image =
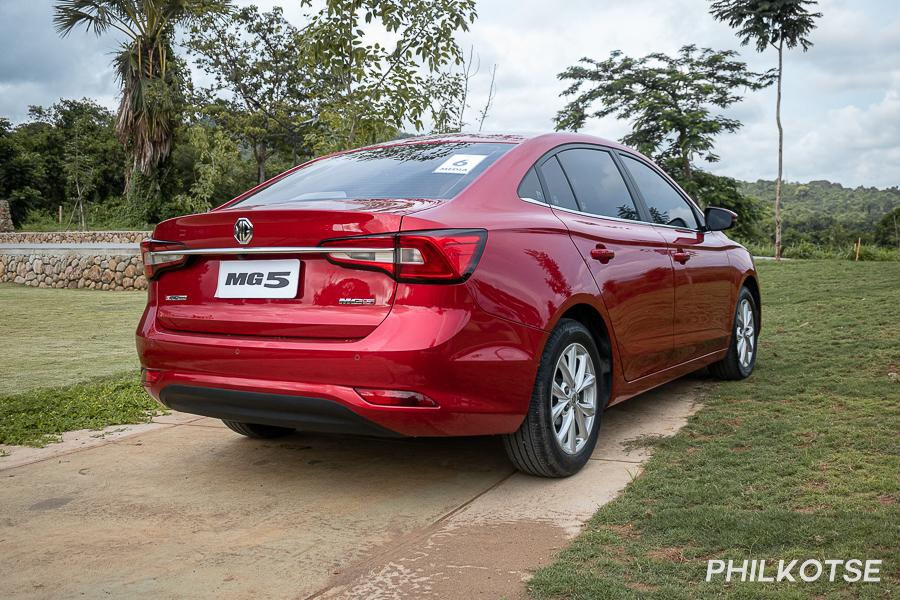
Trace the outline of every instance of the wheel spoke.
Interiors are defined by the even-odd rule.
[[[576,427],[575,422],[574,411],[570,411],[569,415],[571,416],[569,426],[567,433],[565,444],[567,449],[570,453],[574,453],[576,449]]]
[[[567,405],[567,401],[561,401],[551,407],[551,418],[554,423],[559,416],[563,411]]]
[[[564,401],[568,398],[559,383],[557,383],[554,378],[552,389],[552,394],[554,397]]]
[[[562,376],[564,381],[570,388],[574,388],[575,386],[573,373],[571,369],[571,363],[569,360],[571,357],[568,352],[558,364],[558,371]]]
[[[571,411],[565,413],[561,426],[557,431],[557,437],[561,444],[565,446],[570,431],[573,427],[574,421],[574,413]]]
[[[596,411],[594,406],[592,402],[586,402],[582,401],[577,403],[578,410],[586,417],[590,417],[594,416]]]
[[[586,355],[578,356],[576,353],[576,362],[574,378],[575,382],[575,390],[578,391],[582,389],[585,376],[588,358]]]
[[[575,414],[575,422],[577,426],[577,435],[582,439],[586,439],[589,435],[587,428],[585,416],[580,406],[576,406],[572,409]]]
[[[596,379],[594,375],[588,372],[583,378],[580,386],[576,389],[576,393],[582,392],[595,384]]]

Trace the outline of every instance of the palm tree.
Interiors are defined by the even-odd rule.
[[[79,25],[99,36],[111,30],[117,31],[126,37],[113,61],[121,90],[121,97],[116,124],[116,133],[132,163],[126,171],[127,178],[136,172],[149,176],[170,154],[174,130],[179,117],[178,102],[181,86],[177,62],[173,59],[172,40],[176,26],[206,12],[228,10],[229,0],[58,0],[55,7],[54,25],[63,38]]]

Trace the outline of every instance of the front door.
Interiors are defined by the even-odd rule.
[[[635,158],[622,154],[622,160],[638,189],[652,221],[668,244],[674,270],[675,296],[674,345],[673,358],[678,364],[722,349],[728,345],[734,309],[733,286],[727,249],[734,244],[721,232],[703,232],[697,212],[677,190],[649,165]]]

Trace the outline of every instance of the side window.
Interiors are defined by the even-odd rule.
[[[556,157],[552,157],[540,167],[541,173],[544,179],[548,189],[550,203],[554,205],[575,210],[579,210],[579,208],[567,179]]]
[[[570,182],[582,211],[602,216],[614,217],[623,219],[638,220],[639,215],[623,178],[611,155],[607,151],[580,148],[563,151],[557,155]]]
[[[522,181],[518,189],[518,197],[545,202],[546,202],[540,181],[534,168],[531,168]]]
[[[621,155],[624,163],[641,192],[650,214],[653,223],[696,229],[698,225],[695,213],[684,199],[670,184],[651,168],[640,161],[625,155]]]

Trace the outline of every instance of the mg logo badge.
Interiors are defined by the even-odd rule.
[[[248,244],[251,240],[253,236],[253,226],[250,220],[242,217],[235,222],[234,229],[234,237],[237,242],[242,245]]]

